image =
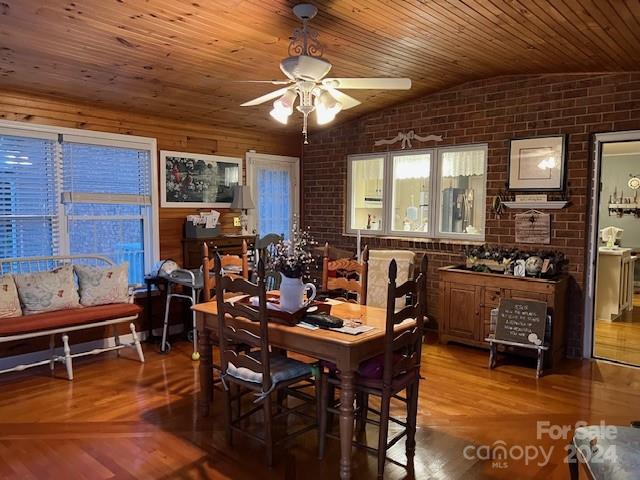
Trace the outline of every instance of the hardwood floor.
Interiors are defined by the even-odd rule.
[[[75,365],[76,380],[67,382],[60,368],[53,379],[45,368],[0,377],[0,478],[76,479],[137,478],[144,479],[201,478],[266,479],[294,478],[313,479],[338,478],[338,444],[330,440],[324,462],[317,461],[317,439],[313,431],[291,447],[276,452],[274,469],[265,468],[260,447],[248,440],[236,436],[234,449],[225,448],[219,402],[211,418],[200,419],[197,412],[197,363],[190,361],[190,344],[178,342],[170,354],[163,357],[146,346],[147,363],[141,366],[128,351],[119,359],[112,354],[78,360]],[[536,439],[536,422],[547,422],[551,425],[574,425],[576,421],[625,425],[632,419],[640,419],[640,370],[598,362],[570,361],[558,372],[536,380],[533,365],[509,358],[492,371],[487,370],[488,352],[455,345],[445,347],[430,341],[424,350],[415,470],[416,478],[459,479],[494,478],[568,478],[563,438],[552,440],[547,433]],[[475,458],[480,445],[497,446],[501,440],[518,457],[518,447],[553,449],[549,462],[540,466],[541,457],[527,462],[510,457],[496,463]],[[360,451],[353,457],[357,478],[375,478],[375,458]],[[405,469],[387,461],[385,479],[408,478]],[[391,449],[389,457],[404,463],[404,441]],[[367,438],[373,443],[375,431],[367,431]]]
[[[617,320],[610,322],[603,320],[596,320],[595,325],[595,330],[594,355],[600,358],[607,359],[632,365],[640,366],[640,295],[636,294],[633,301],[634,306],[631,312],[627,311]]]

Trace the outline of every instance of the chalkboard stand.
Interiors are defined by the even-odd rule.
[[[491,335],[485,339],[490,345],[489,369],[494,369],[496,365],[497,351],[497,346],[502,345],[514,347],[519,347],[533,350],[537,350],[537,359],[536,378],[540,378],[543,374],[544,356],[545,352],[549,349],[549,345],[535,345],[528,343],[528,344],[497,339],[492,335]]]

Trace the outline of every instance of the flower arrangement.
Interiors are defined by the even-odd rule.
[[[288,278],[299,278],[308,276],[311,267],[315,262],[315,258],[312,253],[312,247],[318,244],[313,238],[309,230],[304,230],[300,228],[295,218],[291,232],[290,239],[286,240],[282,240],[276,244],[267,261],[268,267],[281,273]]]

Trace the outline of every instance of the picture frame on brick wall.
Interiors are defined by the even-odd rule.
[[[566,135],[559,135],[555,136],[522,138],[510,140],[510,148],[508,184],[509,190],[518,191],[563,191],[566,177]]]

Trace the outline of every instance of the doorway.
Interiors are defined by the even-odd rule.
[[[597,192],[592,209],[591,237],[590,241],[591,271],[589,277],[589,295],[591,303],[591,353],[593,357],[640,367],[640,132],[613,133],[596,135],[596,169],[594,177]]]
[[[288,238],[295,218],[299,215],[299,158],[273,155],[250,152],[247,155],[247,183],[250,187],[254,199],[255,209],[250,216],[250,225],[260,237],[273,233]]]

